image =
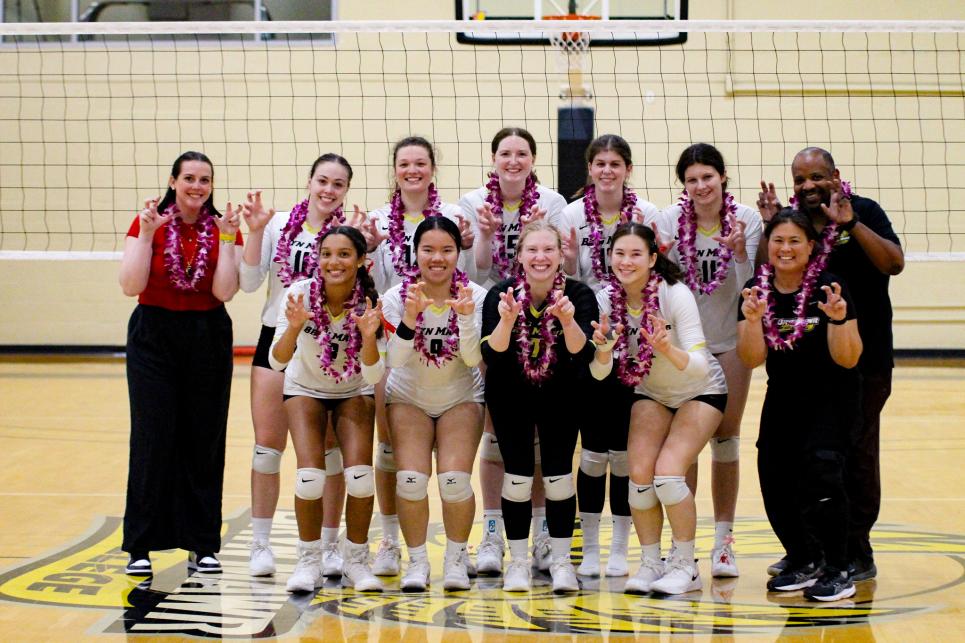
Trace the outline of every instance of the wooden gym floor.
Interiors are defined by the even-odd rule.
[[[293,564],[295,538],[290,475],[285,475],[274,540],[281,567],[275,579],[253,580],[246,575],[249,494],[248,481],[252,436],[249,417],[247,362],[236,363],[225,470],[223,576],[212,578],[188,578],[183,551],[156,554],[154,581],[142,587],[122,574],[125,557],[118,551],[127,462],[128,406],[123,362],[103,361],[3,361],[0,369],[0,641],[101,640],[123,635],[139,639],[176,640],[187,637],[294,639],[336,641],[515,641],[550,635],[555,640],[646,638],[773,640],[777,638],[868,641],[961,640],[965,637],[965,396],[965,369],[905,366],[896,369],[893,395],[886,408],[882,430],[883,509],[874,537],[879,575],[876,581],[861,583],[854,599],[826,605],[809,604],[797,593],[777,597],[764,591],[765,567],[779,556],[779,547],[765,520],[754,468],[756,423],[764,388],[763,373],[756,373],[745,419],[741,451],[743,470],[735,540],[742,577],[721,582],[710,578],[707,558],[713,538],[706,452],[703,456],[698,508],[701,519],[697,545],[704,582],[704,591],[673,598],[629,597],[620,593],[624,579],[589,580],[579,595],[555,598],[542,580],[531,595],[506,597],[499,589],[499,579],[478,579],[472,591],[445,595],[438,580],[444,543],[436,497],[433,501],[431,548],[436,583],[427,594],[400,594],[396,578],[382,596],[360,596],[328,582],[314,598],[288,598],[283,585]],[[285,455],[283,472],[294,471],[290,449]],[[379,539],[375,519],[371,541]]]

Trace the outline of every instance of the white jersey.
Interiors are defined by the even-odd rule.
[[[684,370],[680,370],[666,357],[654,350],[650,371],[635,388],[636,392],[646,396],[670,408],[678,408],[684,403],[700,395],[727,393],[727,388],[724,373],[718,362],[707,349],[695,300],[687,286],[679,282],[670,287],[662,280],[658,289],[660,316],[667,321],[672,345],[686,351],[690,357],[690,363]],[[627,317],[630,326],[628,347],[632,354],[636,354],[643,311],[630,309]],[[610,285],[597,292],[597,300],[601,316],[612,312]]]
[[[567,205],[562,211],[559,229],[561,234],[564,238],[568,237],[571,229],[575,229],[577,242],[579,249],[577,271],[572,277],[587,284],[595,292],[600,290],[604,285],[594,275],[592,267],[592,248],[590,238],[590,227],[584,212],[584,199],[582,198]],[[620,214],[616,214],[611,218],[602,218],[603,227],[601,243],[601,260],[605,273],[609,268],[609,259],[608,252],[612,242],[612,237],[621,220]],[[644,224],[648,225],[655,220],[659,212],[655,205],[638,197],[637,206],[642,210],[644,217]]]
[[[511,260],[515,258],[516,245],[521,227],[519,220],[519,213],[520,201],[512,204],[504,205],[501,226],[504,237],[507,257]],[[542,185],[537,185],[538,198],[537,206],[546,211],[546,220],[559,230],[561,212],[566,205],[566,200],[558,193]],[[464,214],[471,222],[478,237],[478,216],[477,209],[485,204],[488,193],[488,189],[484,186],[464,195],[459,202],[459,206]],[[477,275],[482,282],[482,286],[488,289],[506,277],[499,274],[494,265],[487,275]]]
[[[258,266],[250,266],[242,260],[239,273],[241,289],[245,292],[255,292],[268,276],[269,280],[266,299],[262,312],[262,324],[271,327],[275,325],[279,310],[284,310],[285,287],[279,278],[280,264],[273,261],[277,251],[277,246],[289,217],[288,212],[280,212],[275,214],[266,226],[263,236],[260,260]],[[288,262],[294,273],[301,271],[314,249],[317,230],[313,231],[304,226],[292,243]]]
[[[288,321],[282,306],[275,324],[275,332],[268,361],[274,370],[285,369],[284,394],[306,396],[325,399],[338,399],[361,395],[374,395],[374,386],[365,382],[360,372],[340,382],[324,373],[320,364],[322,349],[317,342],[318,330],[312,318],[307,321],[297,339],[294,355],[287,364],[274,359],[273,349],[288,328]],[[349,337],[345,330],[348,313],[343,311],[339,316],[330,315],[331,329],[330,337],[337,347],[333,368],[340,371],[344,368]],[[303,279],[292,284],[287,291],[297,298],[301,294],[307,310],[310,306],[310,287],[313,279]]]
[[[474,315],[458,316],[459,342],[455,354],[449,361],[438,367],[428,362],[414,347],[414,340],[404,340],[393,334],[388,343],[387,360],[390,370],[386,385],[386,403],[401,402],[415,405],[433,417],[437,417],[453,406],[465,402],[483,402],[483,381],[477,366],[481,360],[480,340],[482,309],[488,290],[470,281],[475,307]],[[450,307],[430,305],[424,313],[422,332],[431,351],[438,352],[449,333]],[[383,298],[383,316],[389,325],[397,328],[404,314],[400,284],[387,291]]]
[[[737,342],[737,311],[741,299],[740,294],[742,287],[754,274],[754,260],[763,230],[762,220],[757,210],[738,203],[735,218],[745,223],[745,243],[748,260],[742,264],[732,259],[725,279],[712,294],[694,293],[697,303],[710,352],[716,354],[736,349]],[[721,234],[719,223],[715,228],[709,230],[698,227],[695,243],[698,261],[698,274],[702,282],[710,281],[718,268],[718,258],[721,246],[713,237]],[[661,243],[666,244],[673,242],[672,248],[666,253],[670,261],[680,264],[678,222],[681,211],[680,205],[672,205],[660,213],[656,221]]]
[[[396,273],[392,258],[391,246],[387,238],[368,256],[372,263],[370,270],[378,293],[384,293],[402,281],[402,277]],[[416,250],[413,243],[414,232],[425,216],[421,212],[414,214],[408,213],[404,215],[404,227],[405,244],[403,250],[403,257],[407,265],[413,265],[416,258]],[[374,219],[381,234],[388,236],[391,206],[387,204],[368,215]],[[474,279],[475,267],[471,249],[466,251],[460,249],[458,268],[467,273],[470,279]],[[462,211],[457,205],[440,203],[440,211],[442,215],[458,224]]]

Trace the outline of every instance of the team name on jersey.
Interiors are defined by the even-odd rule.
[[[432,327],[424,327],[420,330],[424,336],[449,336],[453,334],[448,327],[441,327],[436,326]]]
[[[330,335],[331,341],[335,343],[346,343],[350,340],[348,334],[343,332],[335,332]],[[317,338],[319,334],[318,329],[312,324],[307,323],[303,329],[303,332]]]
[[[790,333],[793,329],[796,318],[776,318],[776,322],[780,333]],[[819,317],[815,316],[813,317],[807,317],[804,332],[811,332],[819,325],[820,321]]]

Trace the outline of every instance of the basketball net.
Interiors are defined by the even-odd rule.
[[[590,33],[575,31],[561,31],[551,33],[549,37],[550,43],[558,53],[557,61],[559,72],[566,74],[567,84],[561,86],[560,99],[592,98],[591,88],[583,83],[583,75],[587,71],[588,55],[591,39]],[[548,20],[600,20],[599,16],[571,14],[544,16]]]

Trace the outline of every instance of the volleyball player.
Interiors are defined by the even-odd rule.
[[[253,539],[250,548],[250,571],[255,577],[275,573],[274,555],[270,547],[270,531],[279,493],[281,459],[287,440],[287,419],[283,405],[284,374],[270,368],[268,354],[285,291],[293,282],[314,274],[312,263],[317,238],[329,229],[344,223],[343,202],[352,180],[352,169],[347,159],[329,152],[316,159],[309,172],[308,197],[295,205],[290,212],[277,213],[264,207],[260,192],[249,193],[243,213],[250,232],[240,271],[241,290],[252,293],[268,278],[267,297],[262,313],[262,327],[252,365],[251,380],[251,407],[255,436],[251,478]],[[340,575],[342,562],[337,540],[344,494],[341,452],[334,443],[334,431],[326,434],[326,472],[322,545],[324,574],[335,576]]]
[[[203,572],[221,572],[216,554],[220,548],[221,513],[226,429],[232,367],[232,324],[223,304],[238,291],[240,209],[233,212],[230,202],[224,216],[215,209],[213,199],[214,165],[200,152],[185,152],[175,160],[163,199],[147,201],[127,232],[119,277],[124,295],[138,297],[138,304],[129,320],[126,353],[131,417],[130,454],[122,549],[130,555],[126,573],[138,576],[152,575],[150,551],[180,548],[189,550],[188,568]]]
[[[590,371],[598,379],[603,379],[615,368],[622,383],[634,387],[630,417],[628,452],[630,478],[628,499],[642,551],[642,563],[636,574],[627,581],[624,591],[632,593],[651,591],[677,595],[702,588],[694,556],[696,505],[685,480],[686,471],[718,426],[726,406],[727,390],[723,370],[707,349],[693,293],[680,280],[680,271],[659,252],[653,229],[636,222],[620,226],[614,234],[610,252],[615,281],[597,294],[601,317],[592,339],[598,349]],[[673,548],[665,564],[661,561],[660,544],[664,508],[673,532]]]
[[[546,515],[553,553],[550,570],[554,592],[578,591],[579,583],[569,557],[576,505],[572,465],[578,429],[567,401],[578,395],[578,374],[592,358],[593,346],[587,341],[598,313],[592,292],[585,284],[564,277],[562,270],[562,244],[558,230],[544,220],[535,220],[523,227],[517,247],[518,275],[497,284],[486,296],[483,313],[483,356],[487,364],[486,402],[491,414],[505,468],[502,492],[502,506],[511,559],[504,576],[504,591],[528,591],[531,585],[528,538],[532,510],[531,493],[535,464],[533,430],[539,435],[546,501]]]
[[[424,591],[429,583],[430,569],[426,544],[429,510],[427,492],[432,470],[433,447],[437,447],[436,464],[438,485],[447,540],[442,583],[446,590],[469,590],[467,543],[475,510],[475,499],[471,484],[471,473],[482,430],[483,386],[478,364],[481,360],[479,326],[486,290],[471,282],[456,268],[462,239],[456,224],[443,217],[432,217],[421,222],[414,233],[418,271],[384,294],[385,322],[396,329],[388,344],[389,377],[386,384],[387,412],[397,468],[397,506],[410,560],[401,582],[402,591]]]
[[[514,266],[516,244],[522,226],[532,219],[544,217],[552,224],[558,225],[559,214],[567,203],[562,196],[539,182],[534,171],[537,144],[531,133],[520,127],[505,127],[497,132],[491,142],[492,168],[486,185],[464,195],[459,203],[465,215],[477,224],[478,236],[473,249],[478,278],[485,289],[510,276]],[[477,568],[480,574],[501,574],[505,544],[500,498],[504,469],[495,434],[487,413],[480,458],[480,479],[483,497],[483,538],[477,552]],[[542,483],[537,467],[533,490],[534,515],[532,528],[534,560],[541,570],[548,570],[551,560],[551,550],[545,524],[545,512]]]
[[[381,330],[380,305],[372,306],[378,296],[365,265],[365,241],[358,229],[339,225],[322,234],[317,243],[312,275],[289,286],[285,308],[280,311],[268,360],[275,370],[285,370],[284,404],[297,461],[295,488],[295,510],[299,533],[298,562],[286,586],[289,592],[311,592],[321,581],[321,502],[325,479],[324,436],[329,428],[335,432],[343,453],[347,493],[346,530],[342,584],[360,591],[382,591],[382,584],[371,572],[368,565],[369,548],[367,540],[375,490],[372,461],[374,406],[374,386],[385,372],[377,340]]]
[[[749,389],[751,371],[742,364],[736,353],[736,323],[740,289],[754,273],[754,260],[762,229],[761,217],[756,210],[736,202],[727,189],[728,179],[723,157],[713,145],[698,143],[688,147],[681,153],[676,166],[676,176],[685,189],[678,202],[660,213],[657,220],[660,240],[674,241],[666,256],[681,267],[683,281],[695,296],[708,348],[720,364],[727,381],[727,406],[720,424],[710,442],[712,465],[712,493],[714,506],[715,534],[711,560],[713,577],[735,577],[739,574],[733,550],[733,530],[739,482],[739,443],[740,425]],[[693,493],[696,486],[696,463],[689,484]]]

